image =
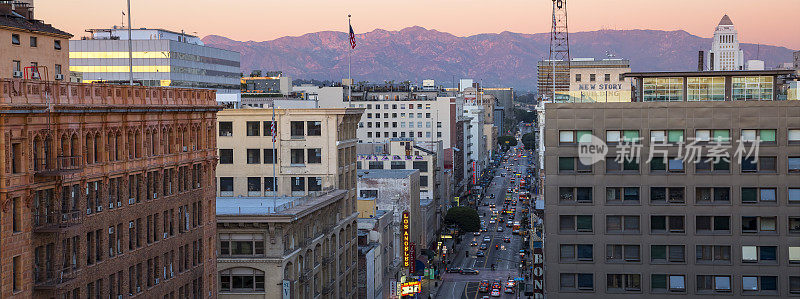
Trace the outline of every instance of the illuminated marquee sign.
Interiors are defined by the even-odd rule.
[[[472,175],[472,181],[473,185],[476,184],[476,174],[477,170],[476,167],[476,163],[474,160],[472,163],[473,174]]]
[[[405,210],[402,214],[401,223],[402,242],[403,250],[403,266],[407,268],[412,267],[413,264],[411,260],[411,253],[410,230],[410,225],[409,212]]]
[[[418,281],[414,281],[412,282],[408,282],[401,284],[401,296],[411,295],[416,293],[420,293],[421,283]]]
[[[533,267],[532,271],[533,283],[533,288],[534,298],[544,298],[544,286],[543,279],[544,281],[543,258],[543,250],[540,246],[539,248],[533,248]]]

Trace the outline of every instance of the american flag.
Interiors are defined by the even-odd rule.
[[[275,143],[276,141],[276,126],[275,117],[275,113],[274,102],[273,105],[273,109],[271,125],[271,130],[272,142]]]
[[[348,20],[349,30],[349,39],[352,50],[353,49],[356,47],[356,43],[354,31],[351,24],[350,24]]]

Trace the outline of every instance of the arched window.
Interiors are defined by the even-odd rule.
[[[92,160],[96,163],[100,163],[101,146],[101,138],[100,134],[96,134],[94,137],[93,152],[94,150],[93,156],[94,160]]]
[[[133,132],[134,136],[134,139],[133,150],[135,153],[135,157],[137,158],[141,158],[142,156],[142,139],[141,134],[138,129]]]
[[[79,144],[78,135],[76,134],[72,134],[70,142],[70,149],[69,156],[74,157],[78,157],[79,155]],[[79,159],[75,158],[76,159],[70,159],[71,166],[78,166],[73,164],[75,163],[81,163]]]
[[[224,270],[219,272],[220,286],[220,290],[223,292],[246,292],[265,291],[265,277],[264,272],[256,269],[240,267],[242,268],[233,268]]]
[[[92,134],[87,134],[85,140],[86,161],[87,164],[93,164],[95,160],[94,157],[93,141],[94,141]]]
[[[33,142],[33,159],[34,171],[38,171],[42,169],[42,153],[40,152],[42,147],[41,142],[42,144],[42,142],[39,136],[35,136]]]
[[[116,143],[116,134],[113,132],[108,132],[107,136],[108,148],[109,149],[108,154],[109,155],[108,160],[111,161],[117,161],[118,159]]]
[[[167,129],[165,128],[163,128],[161,134],[162,132],[160,141],[162,146],[162,150],[161,153],[164,154],[168,154],[169,152],[169,143],[167,139],[169,135],[167,133]]]

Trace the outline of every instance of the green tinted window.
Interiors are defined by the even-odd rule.
[[[638,141],[639,135],[639,131],[635,130],[626,130],[624,131],[623,132],[623,140],[626,142],[634,142]]]
[[[715,130],[714,129],[713,134],[714,141],[722,142],[726,142],[730,140],[730,131],[728,130]]]
[[[590,135],[591,137],[592,131],[590,130],[578,130],[580,131],[576,131],[576,138],[577,142],[584,142],[586,143],[591,142]]]
[[[757,193],[758,193],[756,188],[742,188],[741,190],[742,202],[756,202],[757,200]]]
[[[775,130],[760,130],[760,137],[761,141],[766,142],[775,142],[776,140],[776,134]]]
[[[650,165],[650,169],[654,171],[661,171],[666,170],[666,165],[664,161],[663,157],[653,157],[651,160]]]
[[[654,274],[650,277],[652,277],[651,282],[651,288],[654,289],[666,289],[667,285],[667,275],[665,274]]]
[[[668,133],[668,142],[673,143],[683,141],[683,131],[681,130],[669,130]]]
[[[628,159],[624,159],[623,166],[623,170],[639,170],[639,163],[635,159],[629,160]]]
[[[661,259],[666,259],[666,246],[664,245],[651,245],[651,258],[652,260]]]
[[[592,230],[592,216],[583,215],[579,215],[578,217],[577,215],[577,229],[580,230]]]
[[[724,160],[725,159],[721,159],[717,162],[713,164],[715,165],[713,166],[715,171],[723,171],[728,170],[730,169],[730,165],[729,162]]]
[[[559,171],[569,171],[574,170],[574,158],[572,157],[559,157]]]

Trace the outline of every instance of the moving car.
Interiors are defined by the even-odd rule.
[[[511,288],[515,287],[515,283],[514,280],[509,279],[506,284],[506,287],[509,288],[509,287]]]
[[[502,226],[498,226],[497,228],[497,232],[503,232],[504,230]]]
[[[446,272],[449,273],[460,273],[462,269],[458,267],[453,267],[451,268],[447,268]]]
[[[461,269],[460,274],[465,275],[478,275],[479,273],[479,271],[474,269],[468,268],[464,268],[466,269]]]
[[[486,235],[483,239],[483,242],[491,242],[491,237],[487,236]]]
[[[483,292],[484,293],[489,292],[489,281],[487,280],[482,280],[479,285],[479,292]]]
[[[482,250],[486,250],[488,249],[488,245],[486,243],[482,243],[484,244],[481,244],[479,249]]]
[[[494,297],[500,297],[500,290],[498,289],[493,289],[491,293],[491,296]]]
[[[514,292],[514,291],[513,287],[506,287],[504,291],[505,293],[509,294],[513,294]]]
[[[473,235],[476,236],[480,236],[481,234],[481,232],[479,231],[473,232]]]
[[[504,240],[505,243],[509,243],[511,242],[511,238],[509,237],[505,237]]]
[[[479,251],[476,253],[476,257],[484,257],[485,255],[484,251]]]
[[[476,241],[474,241],[470,243],[470,246],[474,247],[479,245],[478,244]]]

